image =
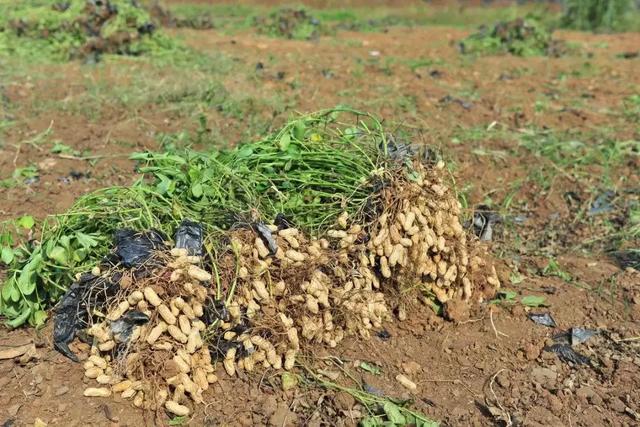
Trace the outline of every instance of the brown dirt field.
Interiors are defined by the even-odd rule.
[[[589,237],[591,228],[569,226],[573,214],[563,195],[568,191],[587,191],[571,179],[561,174],[547,190],[528,182],[516,191],[529,219],[521,229],[506,232],[485,246],[496,255],[501,282],[509,284],[514,269],[525,276],[518,289],[525,294],[544,295],[549,308],[526,309],[520,305],[483,304],[458,323],[446,322],[422,304],[409,308],[409,321],[387,324],[388,338],[375,337],[368,341],[351,339],[336,349],[309,348],[309,365],[339,374],[338,382],[353,386],[346,372],[386,396],[411,400],[415,409],[448,426],[522,425],[526,426],[640,426],[640,273],[631,269],[623,271],[597,249],[592,254],[574,250],[571,244],[555,246],[558,260],[574,282],[541,274],[548,258],[524,250],[556,227],[567,243]],[[583,53],[555,59],[494,56],[468,61],[461,58],[454,43],[469,32],[445,27],[393,28],[383,33],[340,32],[338,36],[308,42],[274,39],[249,33],[226,35],[216,31],[172,30],[196,50],[222,52],[235,60],[243,72],[227,74],[222,83],[231,91],[259,99],[278,94],[288,107],[274,114],[274,125],[282,122],[294,111],[312,111],[346,102],[412,128],[420,141],[438,148],[457,163],[453,173],[459,185],[472,184],[469,206],[484,202],[488,195],[500,200],[510,191],[507,184],[521,179],[543,163],[540,159],[530,161],[524,156],[505,158],[498,154],[519,149],[497,131],[530,127],[589,132],[612,129],[617,139],[638,139],[638,124],[619,113],[623,100],[638,91],[640,59],[616,59],[615,54],[639,49],[640,34],[595,35],[561,31],[555,36],[583,45]],[[34,183],[1,190],[0,220],[28,213],[39,218],[67,209],[77,197],[99,187],[130,183],[135,177],[130,152],[158,148],[157,134],[194,126],[181,116],[154,104],[131,111],[106,103],[94,119],[85,111],[38,110],[44,100],[72,103],[88,91],[87,73],[114,85],[123,77],[110,62],[92,72],[73,63],[55,66],[51,74],[64,79],[42,79],[23,76],[2,84],[16,124],[7,130],[0,148],[0,178],[10,177],[16,167],[39,164],[41,178]],[[38,417],[52,426],[119,426],[166,425],[166,415],[139,411],[125,400],[84,398],[82,392],[89,382],[82,375],[82,369],[51,349],[51,325],[40,331],[0,329],[0,350],[35,342],[38,354],[29,360],[0,360],[0,423],[5,426],[31,426]],[[219,368],[219,381],[205,395],[205,403],[188,425],[355,426],[353,411],[359,410],[352,396],[303,385],[287,392],[280,390],[278,373],[267,372],[231,379]],[[569,364],[542,348],[551,344],[553,335],[572,327],[598,328],[609,332],[577,347],[596,362],[593,366]],[[206,111],[209,127],[220,129],[229,141],[236,142],[242,137],[242,120],[230,120],[216,110]],[[23,144],[50,128],[49,140],[58,140],[89,157],[55,154],[36,144]],[[615,178],[631,188],[640,184],[638,157],[617,169]],[[496,128],[495,136],[455,142],[463,130]],[[536,325],[526,316],[530,312],[551,312],[558,328]],[[383,369],[380,376],[353,367],[357,360],[375,362]],[[407,391],[394,378],[403,372],[419,385],[416,391]],[[417,59],[432,59],[431,64],[412,70],[407,64]],[[522,249],[510,248],[508,240],[518,233]],[[535,104],[542,99],[552,99],[541,112]],[[448,94],[463,101],[442,102]],[[252,72],[258,62],[265,64],[261,72]],[[594,164],[592,174],[598,176],[601,165]],[[319,6],[333,5],[332,1],[318,1]],[[80,172],[79,178],[69,178],[72,172]]]

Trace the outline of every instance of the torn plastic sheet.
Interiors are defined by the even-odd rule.
[[[577,327],[574,327],[570,329],[571,335],[571,344],[576,345],[587,341],[594,336],[600,333],[598,330],[581,328]]]
[[[54,309],[54,327],[53,334],[54,348],[65,356],[74,361],[78,361],[77,356],[67,347],[74,339],[79,331],[87,327],[89,322],[90,310],[99,309],[105,305],[108,298],[114,296],[119,289],[119,284],[122,274],[118,272],[107,278],[88,273],[81,275],[80,279],[71,286]]]
[[[600,334],[600,331],[596,329],[590,329],[578,327],[573,327],[566,331],[561,333],[553,337],[554,341],[557,343],[562,343],[569,344],[573,346],[586,342],[594,336]]]
[[[529,313],[528,315],[529,319],[530,319],[536,323],[545,326],[555,328],[557,325],[550,313]]]
[[[386,152],[388,157],[392,160],[400,162],[403,162],[408,159],[413,158],[416,154],[415,148],[412,144],[403,142],[396,142],[394,137],[391,135],[387,136]]]
[[[466,110],[470,110],[475,106],[471,102],[463,100],[464,99],[454,97],[448,94],[442,98],[438,101],[439,103],[440,104],[445,105],[453,103],[456,103],[463,107]]]
[[[264,223],[260,222],[256,222],[253,224],[253,228],[263,242],[269,250],[271,255],[275,255],[278,249],[277,243],[273,236],[271,231]]]
[[[278,228],[280,230],[286,229],[294,227],[293,223],[282,213],[278,213],[275,218],[274,223]]]
[[[491,241],[493,238],[494,225],[501,221],[501,217],[485,205],[480,205],[474,211],[472,223],[474,234],[479,237],[483,241]]]
[[[401,163],[411,159],[417,159],[424,164],[431,164],[437,162],[438,158],[437,154],[434,150],[427,146],[414,144],[408,142],[398,141],[396,137],[392,134],[386,134],[387,143],[386,146],[381,144],[380,147],[392,161]]]
[[[121,343],[127,343],[135,326],[139,326],[145,324],[150,320],[147,315],[137,310],[131,310],[118,319],[112,322],[110,326],[113,335],[116,340]]]
[[[203,229],[202,224],[188,220],[183,220],[176,231],[174,238],[176,248],[187,249],[189,255],[201,256],[203,251]]]
[[[109,299],[115,296],[120,288],[121,272],[116,272],[108,276],[96,276],[90,273],[82,274],[77,282],[74,282],[54,309],[54,329],[53,334],[54,348],[65,356],[74,361],[78,361],[77,356],[69,349],[69,345],[82,330],[89,326],[91,313],[95,310],[102,310]],[[139,232],[129,229],[117,230],[114,237],[115,251],[104,260],[106,264],[121,265],[128,268],[141,266],[150,258],[155,251],[165,248],[165,238],[160,232],[153,230],[146,232]],[[139,322],[143,320],[139,315],[137,319],[128,319],[128,324]],[[146,269],[136,269],[133,274],[145,274]],[[123,323],[120,327],[125,333],[128,325]]]
[[[640,269],[640,249],[630,249],[626,250],[621,250],[612,252],[609,254],[616,262],[620,267],[620,268],[625,269],[630,267],[636,269]]]
[[[596,198],[591,205],[587,213],[588,216],[593,216],[613,211],[614,207],[612,203],[616,195],[615,191],[607,190]]]
[[[575,364],[590,365],[591,361],[588,357],[581,354],[574,350],[572,346],[568,344],[562,344],[558,343],[550,346],[545,347],[544,350],[555,353],[562,361],[566,362],[570,362]]]
[[[115,241],[115,254],[122,266],[129,268],[139,266],[149,259],[154,251],[165,248],[165,236],[157,230],[152,230],[145,232],[140,232],[130,229],[123,229],[116,231],[114,239]]]
[[[384,392],[377,388],[365,382],[363,386],[364,391],[370,394],[381,397],[385,397]]]
[[[215,300],[208,296],[204,308],[204,312],[202,320],[206,325],[210,325],[214,323],[219,320],[223,322],[229,322],[230,316],[224,300]]]

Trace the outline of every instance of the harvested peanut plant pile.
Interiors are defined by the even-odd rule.
[[[380,122],[367,114],[345,109],[334,109],[297,118],[263,140],[226,151],[149,153],[135,155],[145,176],[131,187],[110,188],[82,197],[70,211],[53,219],[42,232],[42,241],[23,247],[2,293],[2,308],[18,325],[42,308],[45,295],[53,300],[65,293],[55,310],[54,333],[55,347],[72,360],[77,358],[68,347],[79,329],[92,336],[91,358],[85,363],[85,374],[99,383],[85,391],[86,396],[108,396],[117,393],[143,409],[164,409],[177,416],[191,415],[211,382],[215,382],[219,364],[230,377],[241,371],[293,369],[299,355],[317,346],[337,347],[347,335],[366,338],[395,316],[401,321],[407,318],[406,306],[418,300],[446,315],[452,303],[458,312],[500,286],[495,270],[479,257],[461,224],[460,203],[447,184],[444,163],[385,132]],[[166,239],[180,222],[172,251]],[[187,248],[178,236],[185,235],[199,243]],[[106,243],[115,231],[116,248],[111,254]],[[70,275],[76,279],[69,289],[61,285]],[[402,377],[403,385],[412,386],[410,379]]]
[[[494,270],[475,254],[460,223],[460,207],[453,194],[443,181],[443,164],[426,165],[414,160],[405,160],[384,173],[384,185],[376,196],[376,206],[369,215],[340,215],[333,227],[317,237],[310,236],[279,216],[277,224],[255,223],[236,227],[218,236],[208,258],[189,256],[185,250],[176,248],[155,255],[153,272],[139,280],[133,275],[126,276],[103,318],[97,318],[88,331],[95,338],[91,357],[85,365],[85,374],[100,384],[85,391],[86,396],[110,396],[113,392],[133,400],[134,406],[165,410],[179,417],[192,414],[209,384],[217,380],[219,362],[227,375],[234,376],[238,371],[253,372],[267,369],[292,370],[298,356],[316,345],[335,347],[347,336],[370,337],[370,332],[393,320],[392,311],[400,321],[406,319],[405,303],[425,298],[445,307],[451,302],[466,304],[481,298],[485,288],[497,289],[500,285]],[[125,341],[114,332],[114,324],[138,314],[148,317],[148,323],[135,327]]]

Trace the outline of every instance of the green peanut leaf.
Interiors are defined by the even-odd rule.
[[[34,220],[33,216],[27,215],[20,217],[16,222],[17,225],[23,228],[28,229],[32,229],[35,224],[35,220]]]
[[[64,266],[68,264],[68,260],[67,251],[64,247],[56,246],[49,252],[48,256],[59,264]]]
[[[14,252],[12,248],[8,247],[3,247],[1,252],[0,254],[0,258],[2,262],[8,265],[11,264],[14,259]]]

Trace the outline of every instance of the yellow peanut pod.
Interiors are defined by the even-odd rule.
[[[188,416],[190,413],[190,409],[186,406],[182,405],[175,401],[170,400],[165,402],[165,405],[164,405],[168,412],[180,417],[184,416]]]
[[[168,306],[164,304],[160,304],[157,308],[158,312],[165,322],[170,325],[174,325],[175,324],[177,319],[171,311],[171,310]]]
[[[150,331],[146,339],[146,340],[149,345],[153,345],[158,338],[166,331],[167,331],[168,326],[166,323],[161,321]]]
[[[185,373],[186,373],[190,372],[191,368],[189,364],[182,358],[177,355],[173,357],[173,360],[180,372]]]
[[[113,385],[111,389],[115,393],[120,393],[130,388],[132,388],[132,381],[130,380],[125,380]]]
[[[170,335],[179,342],[183,344],[187,344],[188,338],[177,326],[173,325],[168,325],[167,330]]]
[[[191,332],[191,328],[192,326],[187,316],[183,314],[178,316],[178,324],[182,333],[188,336]]]
[[[104,373],[103,369],[102,369],[98,367],[94,367],[86,370],[84,375],[88,378],[95,379]]]
[[[152,305],[157,308],[161,303],[162,305],[162,301],[154,290],[150,287],[145,287],[143,291],[144,296],[147,301]]]
[[[111,394],[111,390],[107,388],[86,388],[83,393],[84,396],[89,397],[109,397]]]
[[[134,388],[128,388],[121,393],[121,397],[125,399],[129,399],[135,396],[137,392]]]

